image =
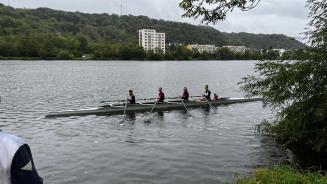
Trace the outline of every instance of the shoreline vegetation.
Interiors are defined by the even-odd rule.
[[[166,53],[160,53],[146,52],[142,47],[131,45],[127,46],[121,45],[110,45],[84,46],[86,51],[89,51],[87,55],[82,52],[78,51],[60,50],[52,48],[47,51],[42,51],[46,44],[35,48],[34,49],[28,46],[24,49],[11,47],[2,46],[0,41],[0,60],[128,60],[151,61],[159,61],[164,60],[168,61],[189,60],[197,61],[198,60],[278,60],[283,59],[292,60],[296,59],[296,56],[300,55],[303,51],[302,49],[298,50],[291,50],[281,53],[278,51],[270,49],[264,49],[260,51],[256,50],[247,50],[244,52],[233,52],[226,48],[221,48],[212,53],[208,53],[206,52],[200,53],[196,50],[190,50],[184,45],[175,46],[175,45],[169,47]]]
[[[288,166],[279,165],[269,169],[260,168],[255,170],[252,175],[241,179],[239,179],[234,183],[237,184],[259,184],[257,183],[264,184],[308,184],[312,183],[317,184],[326,184],[327,182],[327,178],[326,173],[317,171],[316,172],[302,171],[296,169],[292,167]]]

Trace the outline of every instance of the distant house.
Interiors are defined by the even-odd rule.
[[[165,53],[165,33],[157,33],[156,30],[150,29],[141,29],[143,30],[139,30],[139,46],[143,47],[145,51],[152,51],[155,53],[156,53],[160,52]]]
[[[209,53],[214,53],[217,49],[218,48],[214,45],[205,45],[193,44],[189,44],[191,45],[187,45],[187,49],[188,48],[191,50],[196,50],[200,53],[206,52]]]
[[[281,57],[283,54],[284,53],[287,51],[284,49],[272,49],[273,51],[277,51]]]
[[[243,46],[223,46],[223,48],[226,48],[235,53],[244,53],[247,49],[248,51],[247,47]]]

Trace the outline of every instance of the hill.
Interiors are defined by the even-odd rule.
[[[74,43],[74,38],[84,38],[90,43],[109,43],[114,44],[121,43],[137,44],[138,40],[137,30],[145,28],[152,28],[158,31],[166,33],[166,43],[178,43],[189,44],[193,43],[206,44],[214,44],[218,46],[227,45],[244,45],[251,48],[265,49],[270,48],[298,49],[305,47],[302,43],[284,35],[272,34],[227,33],[221,32],[211,27],[205,26],[198,26],[185,23],[151,19],[144,16],[138,16],[126,15],[122,16],[103,14],[91,14],[76,12],[68,12],[53,10],[48,8],[28,9],[17,9],[0,4],[0,40],[16,39],[23,36],[33,36],[39,38],[44,34],[54,34],[69,39]]]

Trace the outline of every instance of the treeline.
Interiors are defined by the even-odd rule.
[[[64,36],[53,34],[41,34],[33,34],[18,36],[17,35],[5,36],[0,37],[0,59],[53,59],[66,60],[75,59],[116,60],[121,59],[126,60],[130,60],[134,59],[139,60],[250,60],[273,59],[289,59],[295,56],[294,52],[285,52],[281,57],[278,51],[273,51],[272,49],[256,50],[254,49],[245,51],[244,53],[235,53],[226,48],[221,48],[213,53],[201,53],[188,49],[185,45],[175,44],[170,44],[166,49],[166,53],[159,53],[147,52],[142,48],[134,44],[108,43],[102,42],[90,43],[86,37],[82,36]]]
[[[123,16],[103,14],[91,14],[76,12],[67,12],[54,10],[46,8],[30,9],[17,9],[0,4],[0,40],[12,39],[16,42],[22,39],[21,36],[32,37],[40,35],[42,37],[47,34],[54,35],[60,35],[56,39],[64,39],[74,45],[62,47],[70,47],[68,51],[75,55],[77,51],[73,51],[72,47],[76,48],[77,42],[81,36],[86,39],[90,45],[95,44],[101,45],[105,44],[110,45],[117,44],[138,45],[138,30],[146,28],[153,29],[166,33],[166,43],[191,44],[213,44],[217,46],[230,45],[243,45],[250,48],[263,49],[271,48],[299,49],[305,47],[302,43],[284,35],[270,34],[228,33],[223,33],[209,26],[198,26],[185,23],[151,19],[144,16],[139,16],[125,15]],[[65,50],[60,46],[58,52]],[[53,53],[52,56],[59,53]]]
[[[155,60],[264,60],[266,59],[271,60],[275,60],[282,59],[289,60],[296,59],[299,53],[304,52],[301,49],[297,50],[291,50],[281,53],[278,51],[270,49],[257,50],[255,49],[246,50],[245,52],[234,52],[226,48],[218,48],[215,52],[211,53],[205,52],[201,53],[196,50],[189,50],[186,46],[182,45],[177,46],[173,45],[168,48],[167,54],[162,54],[158,53],[156,54],[152,53],[148,53],[148,59]]]
[[[83,37],[64,37],[51,34],[31,34],[33,35],[14,36],[16,35],[10,36],[0,37],[0,57],[5,58],[20,58],[24,59],[28,58],[45,59],[72,59],[77,57],[81,57],[83,53],[89,52],[88,41]]]

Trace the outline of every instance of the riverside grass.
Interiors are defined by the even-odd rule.
[[[318,172],[311,172],[307,171],[303,173],[289,166],[276,166],[270,169],[256,169],[253,175],[249,177],[237,180],[235,183],[238,184],[327,184],[327,176],[322,174]]]

